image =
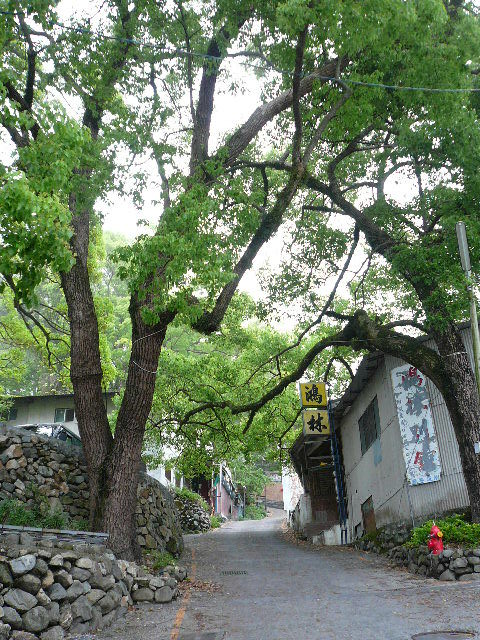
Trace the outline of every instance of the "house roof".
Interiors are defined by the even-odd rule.
[[[365,387],[372,376],[383,361],[384,357],[384,353],[376,351],[369,354],[363,358],[349,386],[341,398],[339,399],[334,408],[334,417],[340,420],[348,411],[355,401],[357,397]]]
[[[365,356],[362,360],[349,386],[343,395],[337,402],[334,409],[334,416],[339,420],[346,414],[358,396],[365,387],[372,376],[383,361],[384,356],[383,352],[375,351]],[[471,328],[471,324],[468,320],[457,324],[458,330],[463,331]],[[428,335],[417,336],[418,343],[423,343],[433,339]]]

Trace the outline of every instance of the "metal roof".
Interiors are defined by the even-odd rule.
[[[383,352],[376,351],[369,354],[363,358],[356,372],[354,377],[346,391],[336,404],[334,408],[334,417],[340,420],[348,411],[368,382],[374,373],[383,361],[384,357]]]

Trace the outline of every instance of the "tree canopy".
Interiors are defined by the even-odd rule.
[[[479,441],[480,406],[472,372],[455,323],[467,315],[468,299],[456,253],[454,224],[461,216],[469,229],[473,262],[478,265],[478,88],[479,26],[476,4],[457,0],[308,1],[304,0],[171,2],[109,0],[62,19],[59,4],[43,0],[13,3],[3,0],[0,33],[0,118],[4,140],[13,152],[1,165],[0,230],[3,246],[0,273],[14,308],[48,341],[39,318],[40,291],[48,277],[62,286],[69,335],[70,376],[90,473],[92,525],[109,529],[114,549],[126,556],[135,556],[133,537],[134,489],[130,480],[138,468],[146,424],[174,424],[173,436],[208,448],[216,431],[224,441],[256,440],[258,446],[281,435],[280,413],[286,429],[295,417],[292,383],[320,364],[327,370],[331,352],[345,369],[345,350],[382,350],[408,359],[430,376],[444,394],[456,432],[475,519],[480,517],[480,464],[473,454],[473,442]],[[116,248],[114,259],[131,322],[130,345],[120,318],[108,305],[109,290],[100,291],[96,271],[101,202],[110,194],[128,195],[141,210],[153,189],[156,193],[158,220],[131,244]],[[236,293],[242,278],[272,239],[281,238],[281,268],[265,277],[265,298],[257,311],[265,321],[287,309],[301,309],[298,329],[289,349],[282,334],[241,323],[251,316],[248,303]],[[102,384],[116,377],[106,335],[115,344],[114,332],[126,350],[118,364],[128,368],[113,436],[101,398]],[[222,93],[233,98],[255,86],[260,104],[246,117],[232,109],[222,134],[217,103]],[[409,326],[432,335],[436,350],[420,345],[400,327]],[[177,333],[183,353],[161,349]],[[202,343],[192,331],[212,337]]]

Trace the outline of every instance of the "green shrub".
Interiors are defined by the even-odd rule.
[[[162,552],[153,552],[152,555],[154,559],[153,565],[153,569],[158,571],[165,568],[166,566],[175,564],[175,559],[169,552],[166,551]]]
[[[90,530],[90,526],[88,521],[84,519],[77,519],[73,520],[69,523],[68,528],[75,531],[88,531]]]
[[[464,515],[454,514],[435,521],[435,522],[442,532],[444,544],[458,544],[472,546],[480,546],[480,524],[467,522]],[[429,520],[422,525],[413,529],[411,536],[405,546],[414,547],[427,544],[430,531],[433,524],[433,520]]]
[[[47,499],[43,496],[44,499],[37,501],[31,509],[21,502],[13,499],[7,499],[0,502],[0,522],[14,526],[22,526],[39,528],[44,529],[61,529],[76,528],[81,531],[82,521],[70,521],[69,517],[59,509],[52,509]]]
[[[211,515],[210,518],[210,525],[212,529],[215,529],[220,527],[222,523],[222,519],[218,516],[214,515]]]
[[[15,526],[22,526],[33,527],[37,526],[37,520],[32,510],[28,510],[23,503],[12,499],[7,499],[0,502],[0,520],[3,524],[7,524]]]
[[[244,516],[239,519],[243,520],[259,520],[265,518],[267,514],[264,507],[255,505],[246,505],[245,512]]]
[[[175,489],[175,493],[181,498],[194,502],[198,504],[208,513],[210,510],[209,506],[205,500],[196,492],[192,491],[185,487],[181,489],[177,487]]]

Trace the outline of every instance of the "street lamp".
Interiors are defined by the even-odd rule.
[[[470,315],[473,346],[474,366],[478,392],[480,397],[480,337],[478,325],[475,291],[474,280],[472,276],[471,267],[466,230],[465,223],[461,221],[456,223],[456,228],[461,264],[466,276],[467,286],[470,296]]]

